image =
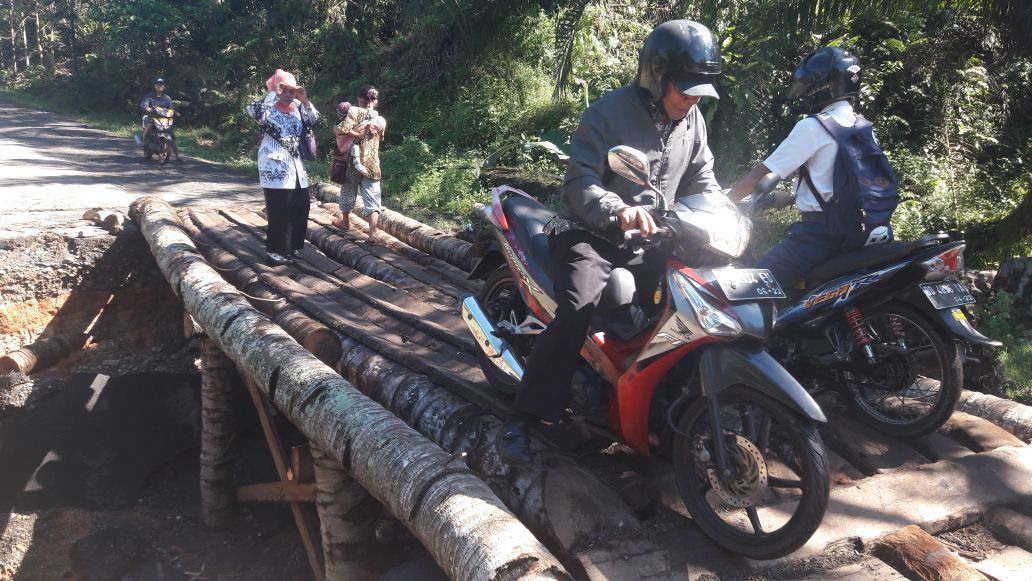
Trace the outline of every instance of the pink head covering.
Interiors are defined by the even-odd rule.
[[[299,86],[294,75],[282,69],[277,68],[274,73],[266,82],[267,91],[278,92],[280,84],[286,85],[290,87],[295,88]]]
[[[346,117],[351,107],[351,103],[346,101],[338,104],[335,109],[338,116],[342,117]]]

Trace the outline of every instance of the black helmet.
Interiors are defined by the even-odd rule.
[[[812,52],[803,59],[792,75],[787,94],[790,100],[800,99],[812,110],[818,110],[830,103],[848,97],[854,104],[859,95],[860,83],[860,71],[859,60],[852,54],[838,47],[828,46]]]
[[[705,25],[689,20],[672,20],[659,25],[648,35],[639,53],[639,63],[636,83],[646,90],[654,101],[659,101],[663,96],[668,78],[686,95],[719,97],[712,83],[721,70],[720,47],[715,36]]]

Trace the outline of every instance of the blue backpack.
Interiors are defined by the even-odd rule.
[[[813,116],[838,143],[838,152],[835,160],[832,198],[826,202],[814,185],[804,164],[799,170],[821,207],[830,233],[840,239],[840,251],[849,252],[874,244],[892,241],[890,219],[900,200],[896,185],[896,177],[882,149],[875,140],[871,123],[859,115],[854,127],[843,127],[825,112]]]

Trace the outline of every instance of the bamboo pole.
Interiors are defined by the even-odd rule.
[[[405,524],[423,543],[440,566],[452,579],[566,579],[570,578],[556,558],[510,513],[493,493],[462,464],[361,393],[310,354],[281,329],[254,310],[241,295],[203,260],[169,205],[157,197],[136,199],[130,209],[167,280],[203,329],[241,369],[253,377],[263,392],[313,443],[342,464],[356,480]]]
[[[206,339],[201,345],[202,383],[201,390],[202,412],[202,422],[200,466],[201,520],[207,528],[220,528],[229,524],[234,516],[235,494],[233,473],[236,456],[236,424],[232,392],[234,385],[239,383],[233,362],[210,340]]]
[[[325,566],[325,579],[329,581],[358,581],[370,578],[369,571],[360,558],[365,545],[373,539],[376,506],[369,494],[354,480],[348,476],[342,465],[314,445],[311,449],[314,462],[316,485],[316,506],[319,514]]]

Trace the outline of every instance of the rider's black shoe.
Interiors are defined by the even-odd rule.
[[[500,459],[507,464],[518,467],[525,467],[531,465],[533,461],[530,449],[530,439],[526,419],[513,419],[506,422],[496,435],[495,446]]]

